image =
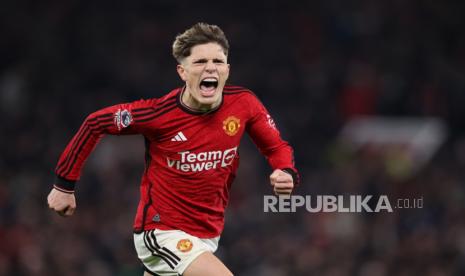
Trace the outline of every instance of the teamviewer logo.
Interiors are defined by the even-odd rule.
[[[237,147],[233,147],[235,148],[228,149],[224,151],[221,163],[221,166],[224,167],[231,165],[237,153]]]
[[[183,172],[197,172],[225,167],[231,165],[236,156],[237,152],[237,147],[232,148],[224,150],[225,151],[217,150],[197,153],[188,151],[179,152],[180,158],[178,159],[173,159],[169,157],[166,157],[168,167],[173,168],[179,170]]]

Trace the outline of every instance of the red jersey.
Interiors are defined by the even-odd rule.
[[[250,90],[235,86],[225,86],[221,104],[216,108],[207,112],[192,110],[181,102],[183,89],[179,88],[158,99],[141,100],[107,107],[89,115],[63,152],[56,168],[57,179],[56,188],[66,192],[74,192],[74,183],[79,179],[83,165],[101,137],[107,134],[119,135],[140,134],[145,137],[146,151],[146,164],[140,187],[140,200],[133,229],[137,232],[158,228],[163,230],[178,229],[201,238],[212,238],[220,235],[224,225],[224,214],[229,198],[229,191],[237,169],[239,160],[238,149],[242,135],[247,132],[273,169],[283,169],[293,176],[295,185],[298,183],[298,175],[294,165],[292,148],[282,139],[272,119],[262,104]]]

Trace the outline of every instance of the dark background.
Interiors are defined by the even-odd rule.
[[[53,170],[62,150],[88,114],[108,105],[145,98],[158,97],[182,84],[175,71],[176,64],[171,55],[171,45],[176,35],[199,21],[220,25],[230,40],[231,83],[251,88],[269,109],[284,137],[295,148],[296,162],[304,180],[296,192],[301,195],[344,194],[387,194],[394,198],[424,198],[424,208],[372,214],[309,213],[302,210],[292,214],[263,214],[263,195],[272,193],[268,179],[271,171],[247,137],[242,145],[239,177],[234,184],[218,255],[236,275],[465,275],[465,237],[464,203],[465,199],[465,107],[465,26],[463,1],[355,1],[333,0],[304,2],[262,1],[197,2],[193,1],[50,1],[15,0],[1,3],[0,14],[0,275],[142,275],[132,242],[132,221],[138,199],[138,186],[143,167],[143,137],[106,137],[92,155],[77,186],[78,209],[72,218],[63,219],[47,209],[46,198],[54,179]],[[335,142],[343,123],[358,115],[437,117],[445,121],[450,132],[447,141],[427,165],[410,177],[398,178],[386,173],[383,157],[369,152],[346,155]]]

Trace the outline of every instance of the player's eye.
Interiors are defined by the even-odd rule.
[[[205,59],[198,59],[200,60],[196,60],[192,63],[196,64],[200,64],[207,63],[207,60]]]

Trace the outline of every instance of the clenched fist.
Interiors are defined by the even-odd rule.
[[[294,187],[293,179],[291,175],[279,169],[277,169],[273,171],[273,172],[270,176],[270,180],[271,184],[273,187],[274,193],[277,195],[289,195],[291,194]]]
[[[76,203],[74,193],[68,193],[62,192],[54,188],[53,188],[49,194],[47,198],[49,208],[55,211],[60,215],[66,217],[73,215],[74,212],[76,208]]]

